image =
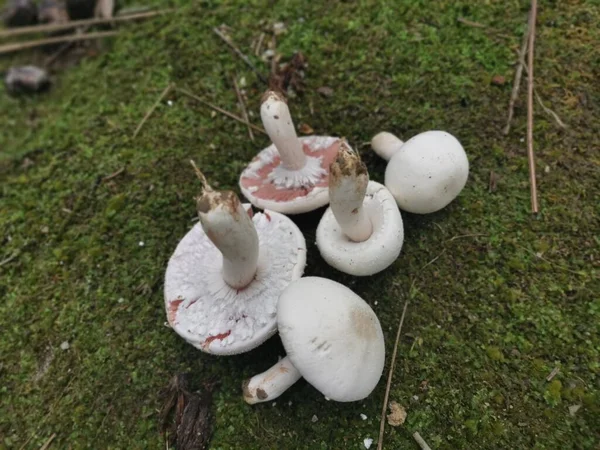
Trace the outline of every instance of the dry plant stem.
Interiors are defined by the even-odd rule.
[[[421,448],[423,450],[432,450],[418,432],[413,433],[413,437],[418,444]]]
[[[562,128],[567,128],[567,126],[554,111],[547,107],[546,107],[537,91],[534,88],[534,92],[537,100],[542,109],[549,115],[553,117],[557,124]]]
[[[383,446],[383,442],[385,423],[386,412],[389,399],[389,396],[394,369],[398,346],[401,334],[401,331],[409,302],[408,299],[405,303],[399,324],[394,345],[394,348],[390,365],[390,370],[388,376],[384,398],[381,417],[379,435],[377,450],[382,450]]]
[[[16,43],[0,46],[0,55],[8,54],[23,50],[39,47],[52,44],[56,44],[66,42],[70,42],[88,40],[115,36],[119,33],[116,31],[108,31],[104,32],[97,32],[85,34],[63,36]]]
[[[546,380],[549,382],[558,374],[560,370],[559,367],[555,367],[547,377]]]
[[[41,450],[47,450],[50,446],[52,442],[55,438],[56,437],[56,433],[53,433],[43,445],[40,449]]]
[[[533,142],[533,102],[534,80],[534,55],[535,31],[537,12],[537,0],[532,0],[531,3],[529,44],[528,53],[528,110],[527,121],[528,125],[527,132],[528,156],[530,180],[531,198],[531,208],[533,213],[536,214],[539,212],[537,193],[535,162]]]
[[[29,34],[42,33],[46,33],[76,28],[86,26],[100,25],[105,24],[130,21],[148,18],[167,13],[173,10],[166,10],[154,11],[115,17],[108,19],[103,18],[101,19],[97,18],[72,21],[66,23],[56,24],[49,24],[21,27],[0,31],[0,38],[5,38]]]
[[[472,27],[479,28],[486,28],[486,25],[476,22],[472,21],[462,17],[460,17],[456,20],[459,22]]]
[[[262,82],[268,84],[267,80],[251,61],[250,61],[248,57],[244,54],[217,28],[213,28],[213,32],[231,48],[234,52],[238,56],[253,70]]]
[[[249,121],[249,118],[246,107],[243,97],[241,93],[235,77],[233,77],[233,84],[238,100],[242,114],[248,128],[248,133],[250,138],[253,143],[254,141],[254,137],[251,125]]]
[[[147,112],[135,130],[133,134],[132,139],[136,137],[142,128],[146,121],[147,121],[154,111],[163,100],[173,88],[173,84],[169,83],[162,92],[159,97],[156,101]]]
[[[244,119],[237,116],[232,113],[221,108],[206,101],[192,93],[184,89],[176,88],[175,90],[180,93],[189,97],[208,107],[241,123],[245,124],[249,126],[254,130],[264,134],[267,134],[265,130],[252,124],[246,122]]]
[[[524,60],[527,48],[529,37],[529,32],[531,28],[531,14],[530,12],[528,22],[523,35],[520,49],[518,55],[518,63],[515,70],[515,74],[513,82],[513,88],[510,96],[507,123],[503,131],[503,135],[508,135],[514,113],[515,102],[516,102],[520,88],[521,81],[523,70],[523,64],[520,62]]]

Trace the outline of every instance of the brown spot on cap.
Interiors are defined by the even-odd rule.
[[[262,389],[258,388],[256,392],[257,399],[264,400],[268,398],[268,394]]]
[[[356,308],[352,310],[350,317],[352,329],[358,337],[367,340],[374,340],[377,336],[377,330],[376,321],[373,313],[370,311],[363,308]]]

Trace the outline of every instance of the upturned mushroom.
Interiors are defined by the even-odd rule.
[[[369,180],[369,174],[359,155],[355,152],[343,140],[336,160],[331,164],[329,182],[330,206],[324,214],[317,228],[316,237],[317,245],[324,260],[333,267],[343,272],[357,276],[366,276],[380,272],[392,264],[399,256],[403,243],[404,234],[402,217],[393,196],[383,185]]]
[[[246,403],[253,404],[275,399],[302,377],[329,399],[341,402],[357,401],[365,398],[373,391],[380,379],[384,367],[385,349],[383,334],[378,318],[369,305],[350,289],[334,281],[317,277],[306,277],[292,283],[282,292],[279,302],[277,316],[279,331],[287,356],[264,373],[257,375],[243,383],[243,395]]]
[[[263,97],[261,108],[261,117],[264,127],[272,142],[270,146],[261,151],[243,171],[239,182],[242,193],[255,206],[262,209],[266,208],[286,214],[297,214],[311,211],[327,204],[329,200],[327,185],[328,185],[329,166],[336,156],[340,142],[339,138],[326,136],[311,136],[298,138],[294,126],[287,103],[283,97],[274,91],[267,91]]]
[[[164,294],[168,323],[185,340],[204,352],[220,355],[236,354],[248,351],[258,346],[276,332],[276,312],[279,295],[288,284],[302,276],[306,261],[306,247],[304,237],[296,225],[284,215],[266,210],[262,213],[252,214],[251,205],[243,205],[232,191],[216,191],[210,187],[201,173],[196,169],[203,186],[202,195],[196,198],[200,223],[195,225],[180,242],[170,260],[166,271]]]
[[[469,162],[463,147],[455,137],[445,131],[429,131],[418,134],[404,143],[391,133],[385,132],[379,133],[372,139],[371,144],[374,151],[383,158],[389,161],[385,174],[385,184],[395,198],[398,205],[401,209],[412,213],[425,214],[437,211],[445,207],[459,195],[466,183],[469,171]]]

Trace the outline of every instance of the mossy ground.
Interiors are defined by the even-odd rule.
[[[444,211],[427,216],[404,215],[406,235],[402,256],[386,272],[364,280],[343,275],[324,265],[313,243],[318,214],[298,219],[310,245],[306,275],[328,276],[347,285],[374,306],[384,328],[389,358],[403,302],[411,296],[390,397],[408,408],[405,426],[386,429],[385,448],[416,448],[410,434],[418,430],[434,449],[591,449],[599,446],[600,303],[598,298],[600,121],[600,5],[595,1],[547,1],[540,4],[536,53],[536,89],[545,103],[559,114],[569,128],[562,129],[536,105],[535,136],[541,214],[534,218],[529,211],[524,89],[517,104],[513,130],[507,138],[503,134],[515,58],[529,9],[529,1],[423,1],[297,2],[178,1],[174,14],[126,26],[105,52],[61,74],[50,93],[28,98],[0,97],[0,201],[1,259],[15,257],[0,268],[0,448],[38,448],[54,432],[53,448],[166,448],[157,428],[158,391],[177,371],[191,371],[193,384],[215,376],[221,381],[215,396],[213,449],[361,448],[363,438],[377,438],[385,379],[365,402],[342,404],[328,402],[313,388],[302,381],[274,403],[250,407],[241,400],[241,380],[270,366],[283,351],[277,337],[247,355],[218,358],[199,353],[166,327],[161,282],[169,256],[195,217],[193,197],[200,189],[187,160],[193,157],[210,179],[235,190],[240,171],[267,139],[249,142],[245,127],[178,94],[169,95],[174,105],[161,104],[135,140],[131,132],[168,82],[174,82],[229,110],[237,111],[231,77],[245,77],[255,123],[263,84],[213,35],[211,28],[225,22],[242,50],[247,51],[264,23],[285,21],[289,31],[278,38],[278,51],[288,56],[299,49],[309,57],[306,94],[290,102],[295,121],[309,123],[317,133],[346,136],[363,154],[373,179],[382,181],[385,165],[363,144],[384,128],[406,138],[427,129],[444,129],[459,137],[469,156],[472,174],[462,195]],[[489,29],[469,27],[456,21],[460,17],[487,24]],[[334,88],[333,98],[323,98],[315,90],[323,85]],[[487,190],[491,170],[500,177],[495,192]],[[504,75],[509,82],[502,86],[490,85],[493,75]],[[2,67],[31,57],[25,54],[0,61]],[[101,180],[124,166],[127,171],[111,180]],[[561,369],[550,383],[545,379],[555,366]],[[582,405],[573,416],[568,408]]]

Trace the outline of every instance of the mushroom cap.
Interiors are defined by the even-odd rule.
[[[425,214],[437,211],[443,208],[459,195],[466,183],[469,171],[469,163],[465,152],[459,141],[449,133],[442,131],[428,131],[415,136],[403,144],[400,150],[394,154],[387,166],[385,174],[385,185],[393,195],[399,207],[404,210],[412,213]]]
[[[209,239],[198,222],[180,242],[170,260],[166,272],[164,293],[168,324],[185,340],[204,352],[220,355],[239,354],[250,350],[261,344],[276,332],[277,324],[276,312],[279,295],[288,284],[302,276],[306,261],[306,247],[305,240],[300,230],[287,216],[270,211],[253,215],[253,222],[259,238],[259,256],[257,272],[254,280],[244,289],[236,290],[225,283],[221,274],[223,258],[220,252]]]
[[[280,156],[274,144],[262,150],[242,172],[239,183],[243,195],[255,206],[262,209],[268,209],[285,214],[298,214],[311,211],[326,205],[329,201],[328,178],[330,165],[336,157],[341,140],[337,137],[321,136],[310,136],[299,138],[303,145],[304,152],[307,157],[305,167],[296,171],[288,170],[282,166]]]
[[[350,289],[334,281],[317,277],[306,277],[292,283],[282,292],[278,306],[278,320],[279,332],[289,358],[305,379],[328,398],[341,402],[347,402],[360,400],[368,396],[376,386],[382,374],[385,358],[385,348],[383,334],[378,318],[369,305]]]
[[[403,244],[404,234],[402,217],[393,196],[386,187],[374,181],[369,181],[363,205],[365,212],[371,221],[373,228],[373,232],[367,240],[360,242],[354,242],[347,237],[336,220],[331,208],[326,210],[317,228],[316,235],[317,245],[324,260],[333,267],[345,273],[356,276],[368,276],[384,270],[398,258]]]

